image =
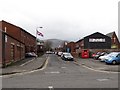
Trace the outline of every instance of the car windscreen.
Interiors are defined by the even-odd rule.
[[[65,56],[71,56],[71,54],[67,53],[69,54],[65,54]]]
[[[108,55],[111,57],[115,57],[119,54],[117,53],[112,53]]]

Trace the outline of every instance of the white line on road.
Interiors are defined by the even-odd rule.
[[[59,74],[61,72],[57,71],[54,71],[50,72],[44,72],[47,74],[48,73],[55,74]]]
[[[99,81],[108,81],[110,79],[96,79]]]
[[[34,60],[36,59],[33,59],[20,65],[21,66],[23,66],[33,61]]]
[[[98,72],[109,73],[118,73],[120,72],[116,72],[106,71],[98,70],[88,67],[84,65],[81,65],[84,67],[90,70]]]
[[[53,86],[48,86],[49,90],[53,90]]]
[[[105,71],[94,69],[85,65],[81,64],[77,63],[79,62],[73,62],[76,64],[83,67],[93,71],[105,73],[115,73],[116,74],[120,72],[118,72],[106,71]]]
[[[60,67],[63,68],[67,68],[65,67]]]

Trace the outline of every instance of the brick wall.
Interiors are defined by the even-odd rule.
[[[6,46],[5,51],[5,60],[7,64],[12,63],[10,62],[15,62],[24,58],[25,58],[25,45],[16,40],[9,36],[7,36],[7,41],[5,43],[5,48]],[[14,46],[14,50],[13,55],[14,53],[14,59],[11,54],[12,54],[12,50],[11,47]]]
[[[71,42],[67,44],[67,48],[71,48],[70,49],[71,52],[75,52],[75,43],[73,42]]]
[[[2,28],[5,32],[5,27],[6,29],[6,33],[20,41],[21,39],[21,32],[20,28],[14,25],[4,21],[2,21]]]
[[[36,50],[35,49],[36,38],[32,35],[26,31],[19,27],[5,21],[0,21],[0,30],[1,28],[4,32],[6,29],[5,42],[5,51],[4,49],[5,53],[5,61],[7,64],[12,62],[16,62],[17,61],[25,58],[25,54],[25,50],[27,50],[24,48],[28,48],[28,51],[26,51],[27,52],[32,51]],[[2,51],[2,43],[1,32],[0,34],[0,64],[2,61],[2,53],[1,55]],[[10,48],[14,47],[14,58],[12,58],[12,49]]]
[[[25,39],[26,52],[33,52],[35,49],[36,43],[36,39],[37,38],[33,37],[27,33],[25,33],[26,38]]]

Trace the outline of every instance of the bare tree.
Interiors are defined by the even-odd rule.
[[[52,51],[52,42],[47,40],[45,43],[45,51]]]

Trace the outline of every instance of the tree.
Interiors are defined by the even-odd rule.
[[[47,40],[45,43],[45,51],[52,51],[52,47],[50,46],[52,46],[52,42]]]

